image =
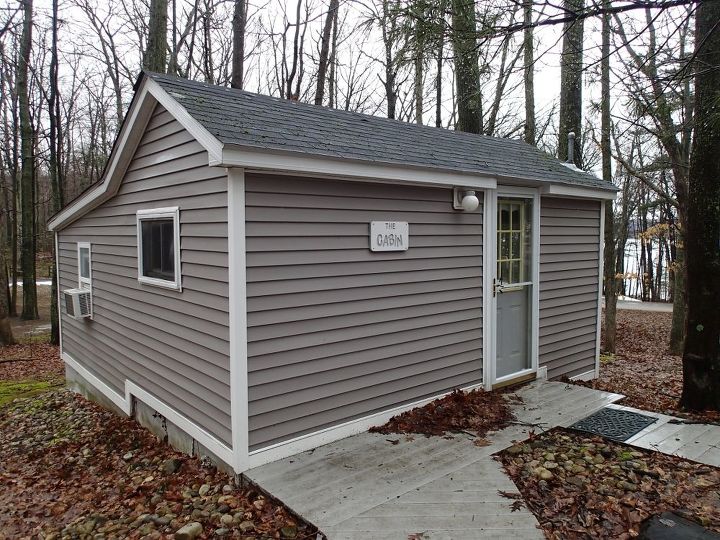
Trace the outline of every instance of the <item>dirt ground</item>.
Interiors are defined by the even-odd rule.
[[[23,320],[19,317],[11,317],[11,325],[15,339],[20,342],[33,341],[41,342],[49,340],[50,324],[51,285],[37,285],[38,307],[39,320]],[[21,315],[23,307],[23,289],[19,285],[17,297],[17,313]],[[48,278],[40,278],[36,281],[48,281]]]
[[[577,384],[625,395],[624,405],[705,422],[720,423],[720,413],[709,411],[702,413],[689,413],[679,408],[679,401],[682,391],[682,360],[680,356],[674,356],[667,353],[671,323],[671,313],[617,310],[617,354],[610,356],[601,356],[600,377],[596,380]]]

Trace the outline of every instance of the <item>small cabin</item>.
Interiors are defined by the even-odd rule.
[[[434,128],[269,97],[165,75],[143,73],[136,86],[136,92],[102,178],[49,221],[56,243],[62,354],[69,386],[125,415],[131,415],[185,452],[210,455],[235,473],[346,437],[458,388],[493,388],[538,378],[591,379],[598,374],[604,205],[615,197],[615,187],[556,159],[523,142]]]

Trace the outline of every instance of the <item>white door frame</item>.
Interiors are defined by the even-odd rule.
[[[484,352],[483,357],[483,376],[484,388],[489,391],[495,384],[537,372],[539,353],[539,282],[540,218],[540,188],[505,186],[498,186],[497,190],[485,190],[484,219],[485,244],[484,253],[484,305],[485,315],[483,325]],[[533,203],[532,215],[533,223],[531,273],[532,271],[532,289],[530,313],[530,337],[529,348],[531,359],[531,368],[500,378],[496,378],[497,316],[497,301],[493,293],[493,285],[497,272],[497,198],[514,198],[532,199]]]

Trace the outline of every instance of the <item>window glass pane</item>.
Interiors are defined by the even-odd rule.
[[[90,279],[90,254],[88,248],[82,247],[79,251],[79,269],[81,278]]]
[[[174,223],[172,219],[149,219],[141,221],[142,245],[142,267],[144,276],[171,281],[175,281],[174,254]]]

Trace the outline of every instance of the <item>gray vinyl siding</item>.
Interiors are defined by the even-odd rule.
[[[62,315],[63,350],[121,394],[125,394],[125,380],[129,379],[226,443],[231,441],[229,360],[227,240],[227,177],[224,169],[207,167],[207,152],[159,105],[152,117],[116,196],[59,232],[60,285],[62,289],[78,287],[77,242],[91,242],[92,281],[94,312],[92,321],[79,322]],[[173,206],[180,207],[182,292],[138,284],[136,210]]]
[[[381,410],[482,381],[482,210],[471,213],[453,211],[451,190],[447,189],[305,179],[278,176],[246,175],[246,215],[249,406],[249,434],[251,451]],[[381,220],[409,221],[411,247],[405,252],[372,253],[369,249],[369,222]]]
[[[565,375],[571,377],[595,368],[597,318],[600,227],[600,202],[580,200],[543,197],[541,201],[539,351],[539,366],[548,366],[548,377],[553,378]]]

